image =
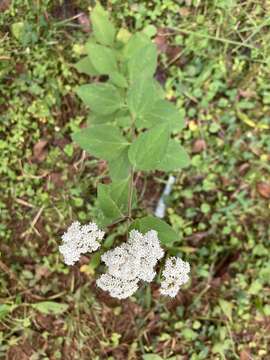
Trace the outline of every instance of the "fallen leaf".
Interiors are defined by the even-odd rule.
[[[257,190],[261,196],[267,199],[270,199],[270,183],[264,182],[261,182],[257,183]]]
[[[11,0],[2,0],[0,3],[0,12],[3,12],[7,10],[11,4]]]
[[[240,165],[238,169],[238,171],[241,176],[245,175],[248,170],[249,170],[250,166],[250,164],[248,163],[244,163]]]
[[[197,139],[194,143],[192,148],[192,152],[195,153],[199,153],[206,149],[207,145],[206,147],[206,142],[202,139]]]
[[[65,182],[63,176],[63,174],[59,172],[54,172],[52,173],[51,173],[48,179],[51,182],[57,187],[61,187],[63,186]]]
[[[240,354],[240,360],[248,360],[252,359],[252,358],[250,354],[247,350],[242,350]]]
[[[158,50],[161,53],[165,53],[167,50],[168,46],[168,42],[167,37],[165,34],[169,32],[168,31],[166,28],[158,28],[157,30],[157,34],[154,40]]]
[[[47,315],[40,313],[38,313],[35,318],[37,323],[41,329],[44,329],[48,331],[52,331],[53,329],[53,317],[51,315]]]
[[[44,139],[39,140],[34,146],[33,151],[33,159],[37,161],[37,162],[41,162],[46,158],[47,154],[46,147],[48,143],[48,141]]]
[[[190,11],[187,7],[183,7],[179,9],[179,12],[181,16],[186,17],[189,15],[190,15]]]
[[[256,96],[256,92],[252,90],[248,89],[245,90],[239,89],[239,95],[245,98],[249,98],[248,99]]]

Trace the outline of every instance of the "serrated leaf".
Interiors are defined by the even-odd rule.
[[[166,152],[169,140],[169,132],[168,128],[166,124],[161,124],[163,125],[158,125],[147,131],[139,135],[138,137],[131,145],[128,152],[129,160],[134,167],[138,170],[153,170],[157,169],[164,156]]]
[[[86,84],[81,86],[76,89],[77,94],[86,105],[90,106],[92,111],[98,114],[108,115],[113,113],[117,110],[123,106],[123,100],[121,96],[116,87],[110,84],[104,83],[100,84]]]
[[[83,73],[88,75],[91,76],[95,76],[99,75],[98,71],[95,69],[88,56],[86,56],[77,62],[74,66],[79,73]]]
[[[116,31],[115,27],[114,26],[109,19],[108,13],[104,10],[102,6],[98,3],[93,10],[90,16],[94,35],[96,39],[100,44],[105,45],[112,46],[114,42]]]
[[[94,126],[84,129],[72,135],[73,141],[77,143],[81,148],[89,153],[94,156],[107,160],[111,160],[118,157],[121,153],[129,144],[126,139],[122,136],[121,132],[114,126],[110,125],[94,125]]]
[[[118,180],[124,179],[128,177],[129,172],[131,165],[128,158],[128,148],[125,148],[119,155],[119,156],[114,159],[113,159],[108,162],[109,168],[110,176],[113,181]]]
[[[57,315],[64,313],[68,308],[68,306],[67,304],[59,303],[51,301],[43,301],[45,302],[34,303],[36,304],[31,304],[32,308],[33,308],[44,314],[48,314]]]
[[[190,159],[188,155],[184,149],[178,142],[177,140],[173,139],[172,138],[169,142],[165,155],[162,160],[158,166],[158,169],[167,172],[176,170],[189,166],[190,162]]]
[[[171,131],[180,131],[184,126],[184,118],[183,113],[179,112],[173,104],[166,100],[159,100],[154,103],[152,107],[142,114],[140,118],[136,119],[137,126],[142,127],[148,128],[161,123],[166,122],[170,122]]]
[[[103,184],[99,184],[98,186],[97,193],[97,204],[99,208],[102,212],[104,217],[102,222],[103,226],[105,226],[113,222],[118,219],[123,217],[123,215],[119,208],[113,199],[112,199],[109,186],[107,186]]]
[[[109,48],[105,46],[100,45],[91,43],[87,43],[86,46],[86,50],[89,57],[94,67],[98,72],[100,74],[108,75],[112,73],[113,72],[117,71],[117,62],[114,50]]]
[[[155,101],[156,89],[155,84],[152,78],[146,77],[144,73],[141,73],[136,79],[131,86],[128,91],[127,98],[127,103],[130,110],[133,115],[137,118],[151,109]]]
[[[129,77],[132,82],[136,80],[138,76],[142,74],[143,72],[145,77],[151,77],[154,75],[157,65],[157,51],[156,46],[152,43],[149,44],[141,48],[137,51],[135,53],[130,59],[128,62],[128,67]]]
[[[146,216],[146,217],[139,219],[135,220],[131,225],[130,230],[132,229],[136,229],[144,234],[145,233],[151,230],[155,230],[158,232],[158,236],[160,241],[163,245],[169,246],[173,244],[178,238],[178,236],[176,232],[167,223],[160,219],[152,216]]]

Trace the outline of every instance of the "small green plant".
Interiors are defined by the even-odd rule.
[[[76,92],[80,98],[91,110],[87,127],[74,134],[72,140],[88,153],[107,162],[111,180],[110,184],[99,184],[97,190],[97,201],[98,215],[96,222],[81,227],[79,223],[74,223],[63,237],[64,243],[60,249],[70,265],[79,259],[79,253],[96,251],[104,234],[97,226],[104,228],[122,222],[127,223],[127,233],[130,232],[130,239],[119,247],[104,254],[101,258],[109,268],[109,272],[101,277],[97,283],[102,289],[110,291],[111,296],[125,298],[137,290],[139,280],[152,281],[155,275],[154,266],[164,253],[160,247],[159,240],[164,247],[171,247],[177,238],[177,233],[163,220],[149,215],[141,218],[134,218],[134,210],[141,210],[137,200],[134,179],[136,175],[157,170],[169,172],[181,169],[189,164],[189,157],[174,135],[178,133],[184,126],[183,120],[175,106],[164,98],[164,92],[154,76],[157,66],[157,48],[146,35],[140,32],[130,34],[125,28],[117,31],[103,8],[98,3],[91,13],[91,19],[93,34],[85,44],[85,56],[75,65],[78,71],[95,77],[96,81],[77,87]],[[189,265],[178,258],[170,258],[166,264],[161,292],[174,297],[181,284],[186,282]],[[73,239],[77,237],[78,241],[77,250]],[[178,274],[173,274],[178,269]]]

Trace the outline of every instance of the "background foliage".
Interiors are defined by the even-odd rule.
[[[270,267],[269,248],[270,148],[269,21],[269,2],[238,1],[234,0],[192,1],[155,0],[151,1],[108,1],[107,6],[117,24],[129,29],[144,30],[156,43],[160,52],[159,66],[156,77],[164,87],[167,98],[185,109],[185,128],[180,135],[191,157],[191,167],[177,174],[177,181],[168,202],[167,220],[180,235],[174,250],[192,262],[192,280],[174,301],[161,300],[156,287],[145,288],[129,301],[121,302],[112,300],[96,289],[93,283],[98,257],[85,258],[71,270],[64,266],[57,250],[60,235],[74,218],[87,222],[95,213],[94,203],[97,181],[107,182],[107,164],[86,156],[71,143],[71,134],[84,125],[87,112],[72,90],[79,83],[87,83],[88,77],[78,73],[72,65],[81,58],[82,45],[89,34],[88,7],[92,1],[48,1],[6,0],[1,3],[0,24],[1,39],[0,56],[0,217],[0,252],[0,357],[10,359],[193,359],[267,359],[269,355],[269,283]],[[137,181],[138,191],[150,213],[155,208],[166,179],[161,171]],[[105,240],[108,248],[125,232],[121,227]]]

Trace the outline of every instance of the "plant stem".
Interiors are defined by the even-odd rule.
[[[132,205],[133,189],[134,172],[134,168],[132,166],[130,173],[129,189],[128,196],[128,222],[130,226],[131,215]]]
[[[128,193],[128,214],[127,216],[128,220],[127,224],[128,228],[129,228],[131,220],[132,220],[132,205],[133,191],[134,173],[134,168],[132,165],[130,172],[129,188]],[[131,112],[131,117],[132,121],[131,123],[131,127],[130,132],[131,130],[131,135],[132,141],[134,140],[135,136],[135,118],[133,114]],[[128,234],[128,231],[127,232]]]

